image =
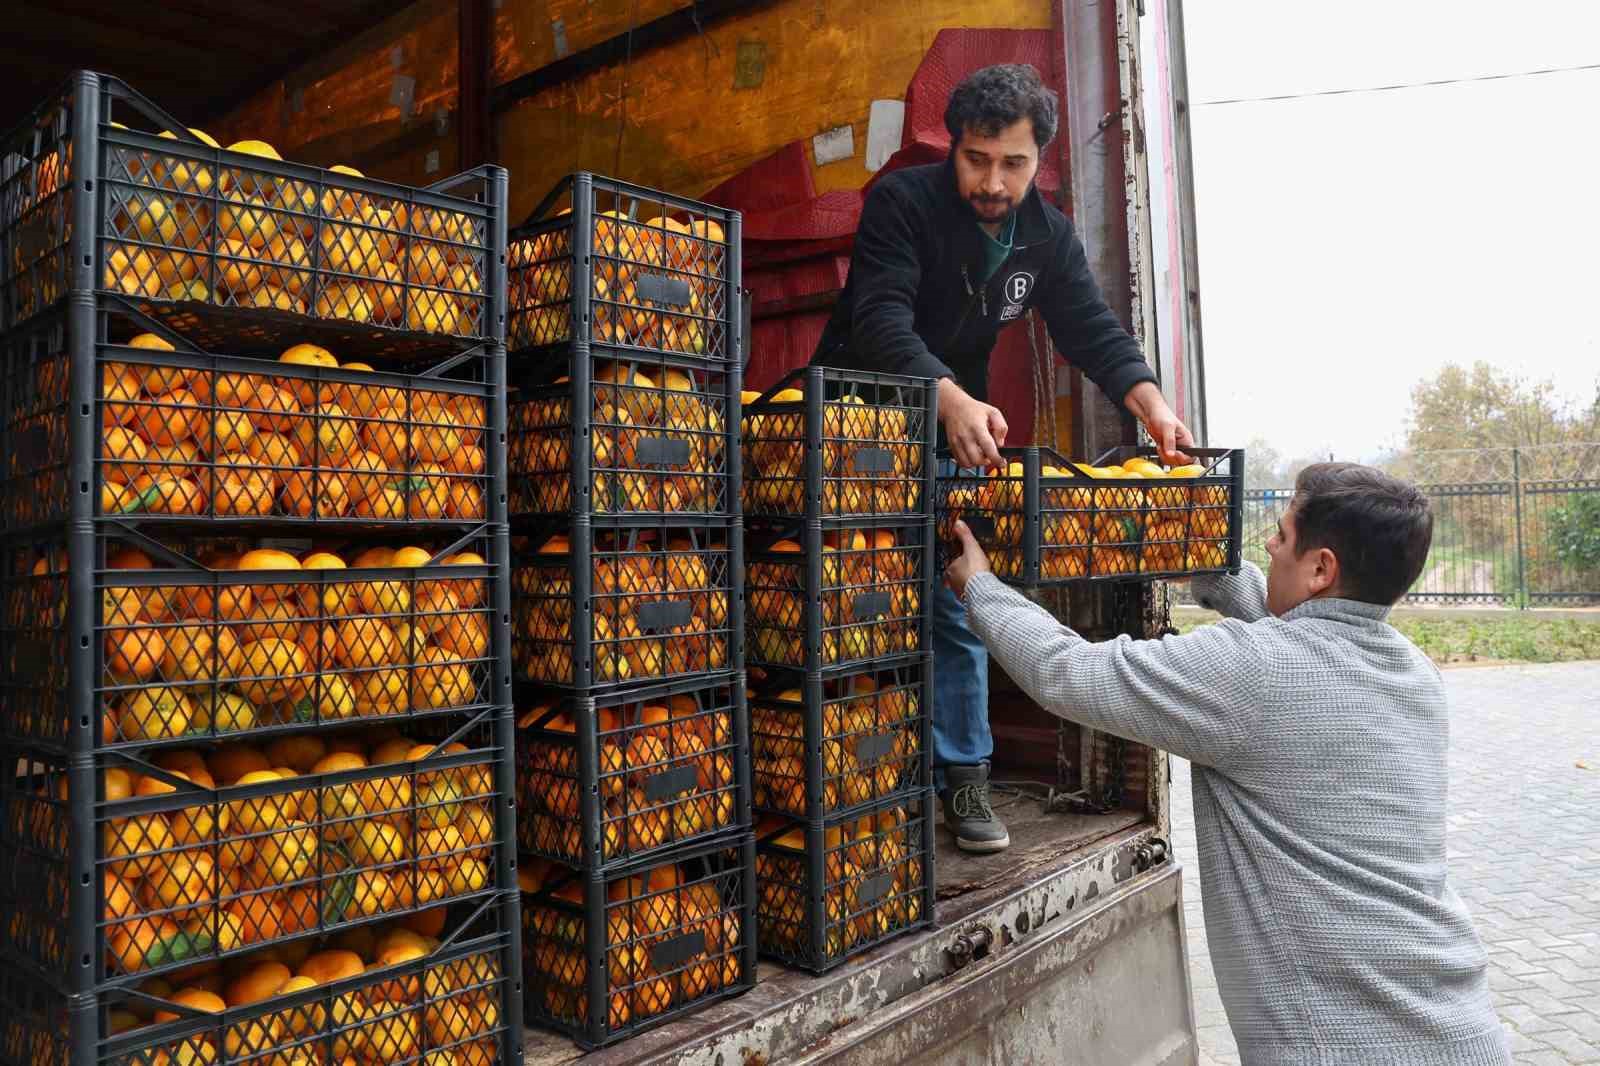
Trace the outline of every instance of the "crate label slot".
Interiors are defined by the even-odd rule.
[[[879,447],[862,447],[853,452],[852,465],[854,472],[861,474],[892,474],[895,468],[895,457],[890,450]]]
[[[897,734],[892,732],[862,735],[856,740],[855,749],[856,758],[861,764],[876,763],[892,753],[899,739]]]
[[[891,596],[887,590],[878,590],[857,595],[852,602],[852,617],[857,620],[889,615],[891,605]]]
[[[635,277],[636,293],[640,299],[651,303],[685,307],[689,306],[691,302],[690,288],[687,280],[657,273],[641,273]]]
[[[671,768],[651,776],[645,781],[644,792],[646,800],[652,804],[696,790],[698,786],[698,771],[694,763]]]
[[[983,515],[958,513],[955,517],[965,522],[974,538],[981,540],[992,539],[995,535],[994,521],[991,516]]]
[[[660,437],[645,437],[638,440],[635,447],[636,461],[641,466],[687,466],[690,461],[691,443],[685,440]]]
[[[646,633],[653,633],[674,629],[688,624],[693,616],[692,601],[686,600],[676,601],[654,601],[638,605],[636,612],[636,620],[640,630]]]
[[[892,888],[893,878],[892,872],[884,871],[863,879],[859,884],[857,890],[857,907],[866,907],[875,904],[888,894]]]
[[[13,436],[13,446],[16,452],[16,464],[19,469],[34,470],[45,465],[50,460],[50,450],[47,430],[43,425],[35,424],[22,429]]]
[[[695,930],[654,945],[650,949],[650,956],[653,967],[659,972],[668,972],[677,968],[691,959],[704,954],[706,950],[706,938],[703,930]]]

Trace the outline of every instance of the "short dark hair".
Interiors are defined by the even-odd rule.
[[[950,134],[952,147],[959,143],[964,132],[970,129],[984,136],[992,136],[1023,118],[1029,118],[1037,146],[1042,149],[1056,136],[1058,111],[1056,96],[1042,81],[1037,70],[1029,64],[997,64],[975,71],[962,81],[950,95],[945,112],[945,124]]]
[[[1431,545],[1433,517],[1428,498],[1412,484],[1361,464],[1328,462],[1308,466],[1297,476],[1293,511],[1297,556],[1311,549],[1330,548],[1339,561],[1339,594],[1350,599],[1388,606],[1398,601],[1421,575]]]

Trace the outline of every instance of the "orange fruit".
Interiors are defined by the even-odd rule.
[[[287,473],[279,498],[286,513],[306,518],[315,517],[329,518],[342,517],[349,511],[351,502],[346,478],[334,471],[323,469],[313,471],[303,469]]]
[[[298,643],[284,638],[271,638],[244,644],[245,664],[241,679],[235,684],[241,694],[258,706],[280,702],[296,702],[306,694],[309,666],[305,649]]]
[[[128,919],[110,928],[107,937],[107,947],[118,968],[124,973],[134,973],[149,967],[147,958],[159,944],[181,935],[183,931],[177,924],[166,918],[142,916]]]
[[[145,469],[142,462],[148,455],[148,443],[133,430],[120,427],[115,427],[105,431],[102,443],[102,458],[106,460],[133,460],[118,462],[106,462],[102,468],[104,476],[127,483],[138,477]]]
[[[411,492],[407,503],[408,516],[414,520],[430,520],[443,518],[450,501],[450,478],[446,476],[442,467],[435,465],[427,465],[420,468],[410,479]]]

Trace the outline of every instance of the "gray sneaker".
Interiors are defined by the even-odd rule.
[[[990,804],[989,767],[986,763],[970,766],[947,766],[943,768],[945,787],[940,793],[945,827],[954,833],[958,849],[973,853],[990,853],[1006,849],[1010,845],[1009,835],[1003,823],[997,818]]]

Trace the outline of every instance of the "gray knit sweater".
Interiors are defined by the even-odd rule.
[[[1312,599],[1277,619],[1267,614],[1263,573],[1249,565],[1241,575],[1194,579],[1196,597],[1229,620],[1166,640],[1087,642],[988,573],[975,576],[965,589],[969,623],[1008,674],[1039,704],[1054,714],[1191,759],[1206,928],[1216,978],[1245,1066],[1499,1066],[1511,1060],[1486,984],[1486,956],[1463,904],[1446,880],[1447,707],[1441,678],[1426,657],[1386,622],[1387,608],[1345,599]]]

